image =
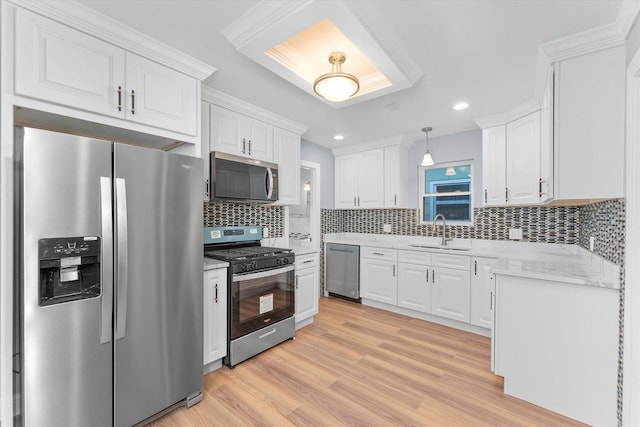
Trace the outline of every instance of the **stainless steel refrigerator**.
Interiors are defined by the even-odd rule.
[[[23,426],[132,426],[174,405],[198,403],[202,386],[203,287],[202,282],[202,160],[145,148],[36,129],[16,127],[16,193],[20,210],[16,216],[19,239],[17,243],[17,326],[15,336],[20,350],[15,363]]]

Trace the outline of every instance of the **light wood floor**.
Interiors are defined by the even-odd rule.
[[[401,425],[424,426],[566,426],[582,424],[502,393],[502,379],[490,373],[490,339],[427,322],[332,298],[321,298],[320,311],[313,324],[298,331],[295,340],[288,341],[238,365],[234,370],[223,367],[205,377],[204,400],[190,409],[181,408],[152,423],[153,427],[179,426],[190,427],[215,426],[390,426]]]

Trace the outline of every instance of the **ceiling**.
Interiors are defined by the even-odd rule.
[[[337,109],[316,98],[238,52],[222,34],[223,30],[257,4],[257,0],[79,0],[89,7],[217,68],[217,72],[205,81],[205,85],[310,127],[302,138],[331,148],[405,134],[414,140],[424,139],[421,127],[432,126],[431,138],[478,128],[473,120],[503,113],[533,99],[539,45],[616,21],[622,0],[349,0],[365,23],[385,23],[424,75],[407,89]],[[455,112],[451,107],[459,101],[467,101],[471,107]],[[332,136],[339,133],[346,137],[341,141],[334,141]]]

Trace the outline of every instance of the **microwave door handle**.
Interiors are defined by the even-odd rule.
[[[273,189],[274,185],[273,174],[271,168],[267,168],[266,173],[266,183],[267,195],[267,199],[271,199],[273,194]]]
[[[101,297],[100,320],[100,343],[103,344],[111,342],[112,336],[113,280],[112,258],[113,246],[112,214],[112,200],[111,177],[100,177],[100,197],[101,231]]]
[[[121,178],[116,178],[116,210],[117,232],[117,267],[116,271],[117,281],[117,292],[116,296],[117,300],[116,315],[116,340],[124,338],[126,333],[127,300],[128,280],[128,250],[127,227],[127,208],[126,185],[125,180]]]

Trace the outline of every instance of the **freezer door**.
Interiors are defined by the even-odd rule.
[[[16,174],[21,207],[19,248],[21,252],[17,295],[21,302],[21,351],[18,368],[21,377],[23,426],[112,426],[112,373],[111,300],[112,278],[111,217],[110,211],[112,162],[112,143],[41,130],[17,127],[16,132],[16,154],[22,157],[22,172]],[[91,281],[91,289],[81,289],[84,280]],[[41,283],[46,283],[46,289],[41,289]],[[57,247],[58,252],[49,249]]]
[[[117,296],[115,341],[116,369],[115,413],[117,426],[131,426],[201,390],[202,386],[203,293],[202,270],[203,261],[202,208],[202,163],[201,159],[115,143],[115,211]]]

